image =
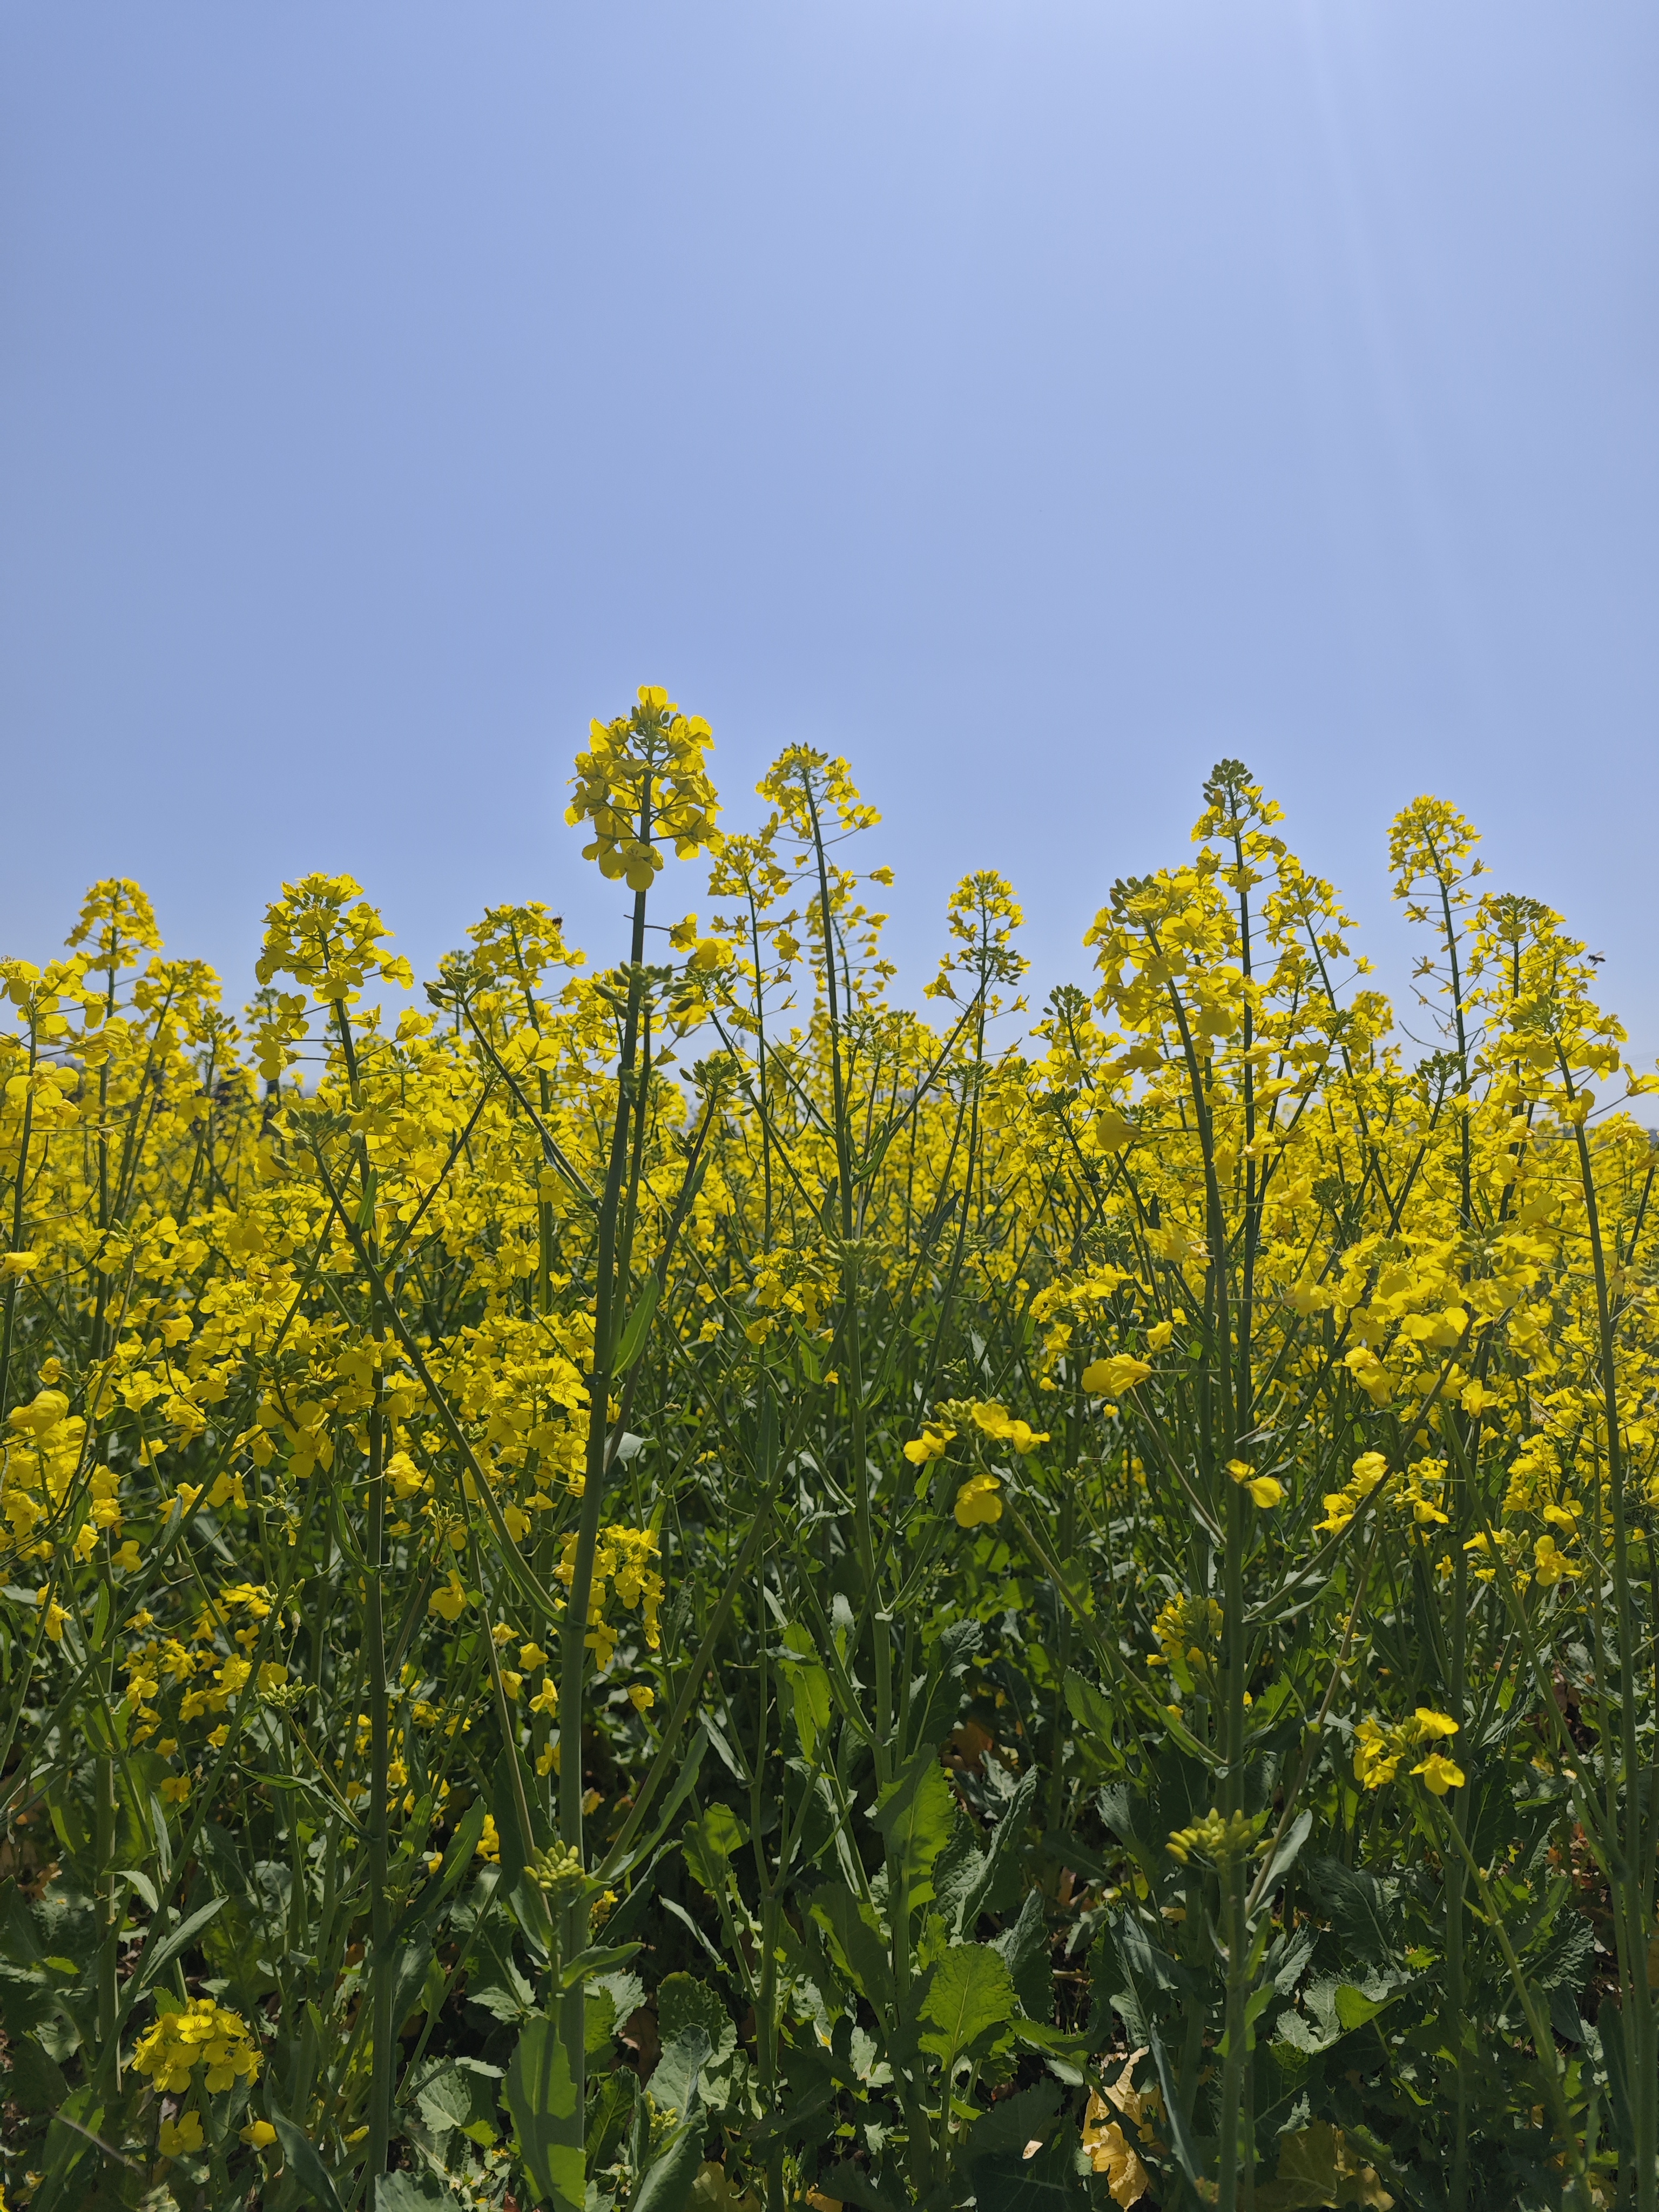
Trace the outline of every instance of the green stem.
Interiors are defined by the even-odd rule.
[[[634,898],[627,998],[617,1072],[617,1091],[606,1177],[600,1205],[595,1264],[595,1313],[585,1482],[561,1644],[559,1706],[559,1821],[561,1841],[584,1858],[582,1733],[589,1607],[608,1475],[609,1407],[613,1365],[628,1285],[617,1272],[618,1241],[629,1160],[643,995],[647,890],[640,888]],[[580,2150],[585,2142],[586,2021],[584,1985],[579,1979],[560,2001],[560,2033],[574,2093],[571,2118],[562,2128],[564,2144]],[[586,1947],[588,1906],[580,1895],[565,1908],[562,1949],[571,1959]],[[647,776],[641,809],[639,839],[648,842],[651,826],[650,780]]]

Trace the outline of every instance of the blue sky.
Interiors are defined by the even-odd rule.
[[[887,820],[869,855],[897,868],[893,943],[912,989],[932,971],[949,886],[969,867],[1000,866],[1024,895],[1036,985],[1085,978],[1079,937],[1115,877],[1181,857],[1210,762],[1241,754],[1285,804],[1291,841],[1346,890],[1389,983],[1404,973],[1383,864],[1389,814],[1429,788],[1475,816],[1498,881],[1560,905],[1589,940],[1644,1059],[1659,1051],[1659,969],[1650,954],[1659,514],[1655,363],[1659,17],[1620,0],[847,0],[237,1],[0,0],[0,734],[9,821],[0,947],[41,957],[95,874],[140,876],[177,950],[210,958],[245,990],[265,898],[308,867],[356,872],[423,967],[490,901],[545,896],[598,956],[619,945],[620,915],[562,823],[563,781],[587,722],[653,680],[712,721],[733,820],[771,752],[797,738],[845,751]],[[704,904],[683,869],[664,908]]]

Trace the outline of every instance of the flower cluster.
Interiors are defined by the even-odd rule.
[[[621,879],[637,893],[647,890],[664,861],[656,840],[667,839],[683,859],[720,846],[717,800],[704,761],[713,740],[708,725],[699,717],[687,717],[660,687],[641,686],[633,712],[607,723],[592,721],[591,750],[578,755],[568,823],[591,822],[595,838],[583,851],[609,879]]]
[[[660,1647],[659,1606],[665,1585],[653,1564],[660,1548],[655,1531],[614,1524],[601,1529],[595,1553],[586,1642],[601,1670],[609,1667],[621,1633],[610,1617],[611,1602],[640,1612],[647,1646],[653,1650]],[[567,1538],[557,1571],[559,1580],[569,1589],[575,1578],[578,1538],[574,1534]]]
[[[223,2008],[210,1996],[190,2000],[179,2008],[161,2012],[152,2027],[140,2037],[131,2061],[135,2071],[149,2077],[157,2091],[178,2094],[189,2089],[196,2068],[204,2067],[205,2088],[215,2094],[230,2089],[239,2079],[251,2083],[258,2078],[263,2061],[246,2021],[235,2012]]]
[[[1401,1765],[1413,1753],[1444,1741],[1459,1732],[1461,1724],[1451,1717],[1419,1705],[1410,1718],[1390,1725],[1371,1716],[1359,1721],[1355,1735],[1354,1776],[1364,1789],[1375,1790],[1394,1781]],[[1411,1770],[1437,1796],[1464,1784],[1465,1774],[1448,1755],[1431,1747]]]

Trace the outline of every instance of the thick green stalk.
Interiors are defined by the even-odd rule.
[[[370,1729],[370,1796],[366,1825],[370,1887],[369,1989],[371,2061],[368,2136],[365,2169],[367,2201],[372,2211],[377,2177],[387,2170],[396,2059],[392,2010],[397,1968],[391,1942],[392,1917],[388,1892],[390,1717],[384,1617],[385,1528],[385,1423],[380,1356],[383,1325],[377,1318],[367,1435],[368,1523],[365,1538],[364,1692]],[[361,1192],[369,1216],[361,1224],[372,1270],[371,1295],[379,1279],[377,1231],[372,1211],[375,1180],[365,1135],[357,1143]],[[335,1018],[355,1113],[363,1110],[362,1084],[349,1013],[343,1002],[335,1002]]]
[[[1448,2212],[1462,2212],[1467,2199],[1468,2140],[1468,2038],[1466,2021],[1465,1898],[1466,1868],[1460,1858],[1444,1869],[1444,1935],[1447,1985],[1447,2013],[1455,2039],[1452,2160],[1448,2182]],[[1455,1521],[1450,1674],[1448,1687],[1450,1715],[1463,1730],[1466,1723],[1466,1691],[1468,1562],[1462,1543],[1466,1522],[1461,1513]],[[1466,1792],[1461,1792],[1449,1815],[1462,1840],[1467,1822]]]
[[[595,1561],[608,1475],[609,1408],[612,1373],[627,1289],[617,1268],[618,1234],[623,1217],[642,1007],[647,890],[640,889],[634,896],[627,999],[617,1070],[617,1092],[606,1176],[600,1204],[595,1262],[595,1316],[585,1483],[561,1645],[558,1715],[559,1829],[563,1846],[583,1856],[582,1729],[588,1621]],[[564,2129],[565,2142],[580,2149],[585,2141],[586,2025],[585,1990],[580,1980],[560,2000],[560,2033],[574,2093],[572,2118]],[[588,1905],[580,1893],[566,1908],[561,1939],[563,1956],[573,1959],[586,1946]],[[648,841],[651,820],[648,779],[639,825],[641,841]]]
[[[383,1598],[385,1561],[385,1420],[382,1407],[382,1374],[377,1364],[373,1375],[374,1403],[368,1421],[366,1622],[367,1692],[371,1729],[370,1801],[368,1822],[371,1930],[372,2069],[368,2164],[369,2207],[373,2209],[374,2178],[386,2171],[390,2148],[392,2106],[395,2079],[395,2021],[392,2016],[396,1966],[391,1943],[391,1905],[387,1889],[390,1743],[389,1687],[386,1677]]]
[[[1237,2212],[1241,2171],[1249,2156],[1239,2136],[1247,2057],[1246,2020],[1249,1966],[1246,1899],[1248,1863],[1242,1850],[1232,1850],[1220,1872],[1227,1965],[1224,2003],[1225,2033],[1218,2178],[1219,2212]],[[1226,1540],[1224,1559],[1224,1636],[1227,1657],[1224,1692],[1224,1811],[1230,1820],[1243,1811],[1245,1649],[1243,1559],[1247,1525],[1247,1496],[1240,1482],[1228,1482]]]
[[[114,1757],[109,1748],[100,1744],[94,1760],[94,1854],[96,1867],[96,1917],[98,1929],[97,1980],[97,2021],[100,2045],[114,2034],[118,1998],[119,1911],[115,1865],[117,1818]],[[106,1670],[108,1662],[95,1652],[89,1662],[94,1669]],[[98,1735],[102,1735],[108,1721],[100,1719]]]

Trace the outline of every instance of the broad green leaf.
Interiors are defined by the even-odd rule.
[[[933,1898],[933,1869],[952,1832],[957,1814],[956,1801],[947,1775],[932,1746],[918,1753],[881,1795],[872,1818],[896,1862],[908,1909],[913,1911]]]
[[[637,1954],[642,1946],[635,1942],[617,1945],[592,1947],[579,1953],[565,1963],[562,1973],[562,1986],[568,1990],[584,1982],[608,1973]]]
[[[585,2198],[584,2158],[580,2148],[567,2140],[576,2118],[575,2090],[556,2023],[544,2016],[531,2021],[520,2033],[506,2078],[505,2099],[518,2136],[520,2153],[535,2187],[551,2212],[582,2212]]]
[[[653,2100],[660,2110],[689,2117],[697,2104],[702,2075],[708,2069],[713,2055],[709,2035],[701,2021],[682,2025],[665,2039],[648,2085]]]
[[[1350,1984],[1340,1984],[1335,1993],[1335,2008],[1337,2016],[1345,2030],[1351,2030],[1364,2025],[1378,2015],[1391,2000],[1388,1998],[1377,2001],[1368,1998],[1360,1990]]]
[[[30,2203],[42,2212],[64,2212],[67,2203],[87,2203],[89,2194],[84,2184],[74,2179],[91,2157],[101,2160],[96,2141],[105,2125],[105,2111],[90,2085],[82,2085],[66,2100],[48,2124],[44,2148],[44,2178],[36,2187]]]
[[[1333,1923],[1344,1962],[1353,1960],[1363,1966],[1381,1966],[1395,1955],[1401,1947],[1398,1919],[1399,1880],[1390,1877],[1381,1878],[1327,1856],[1310,1856],[1304,1868],[1317,1911]]]
[[[433,1945],[422,1936],[403,1943],[394,1953],[392,2013],[394,2033],[407,2020],[421,1998],[434,1958]]]
[[[1061,2094],[1056,2081],[1046,2076],[1032,2087],[990,2106],[974,2121],[966,2139],[966,2155],[970,2160],[999,2150],[1022,2154],[1029,2141],[1047,2142],[1054,2131],[1060,2115]]]
[[[810,1759],[817,1747],[818,1740],[830,1724],[830,1681],[811,1630],[793,1620],[783,1632],[783,1651],[778,1661],[788,1680],[794,1702],[796,1730],[800,1738],[802,1750]]]
[[[400,2171],[378,2176],[374,2196],[374,2212],[431,2212],[431,2207],[455,2207],[459,2200],[431,2175]]]
[[[1277,1999],[1279,1994],[1273,1983],[1268,1981],[1251,1991],[1247,1997],[1245,2006],[1245,2050],[1253,2051],[1256,2047],[1255,2022],[1267,2005]],[[1231,2053],[1231,2035],[1223,2034],[1217,2047],[1224,2058]]]
[[[1316,2209],[1358,2205],[1387,2212],[1395,2201],[1383,2186],[1376,2172],[1352,2150],[1342,2132],[1328,2122],[1321,2121],[1280,2137],[1276,2179],[1272,2184],[1256,2185],[1257,2212],[1316,2212]]]
[[[937,1966],[921,2007],[921,2018],[928,2024],[918,2039],[922,2047],[949,2064],[989,2031],[1006,2026],[1015,2016],[1018,2000],[1012,1976],[1004,1959],[988,1946],[962,1944],[951,1947]]]
[[[994,1947],[1006,1962],[1024,2011],[1030,2021],[1048,2024],[1053,2014],[1053,1974],[1049,1935],[1042,1896],[1036,1890],[1027,1891],[1018,1918],[994,1941]]]
[[[665,1974],[657,1985],[657,2033],[665,2043],[688,2027],[701,2027],[707,2038],[716,2064],[737,2049],[738,2032],[718,1994],[694,1974]]]
[[[2,2077],[4,2095],[29,2114],[54,2112],[68,2095],[68,2084],[61,2069],[32,2035],[21,2035],[12,2041],[9,2051],[10,2069]]]
[[[983,1894],[987,1876],[986,1856],[975,1844],[974,1823],[958,1809],[950,1839],[935,1863],[933,1876],[936,1904],[952,1939],[973,1933],[965,1918],[966,1909],[971,1901]]]
[[[43,1950],[33,1919],[15,1880],[9,1878],[0,1887],[0,1960],[21,1968],[38,1967],[43,1961]]]
[[[609,2165],[632,2122],[640,2091],[639,2077],[627,2066],[619,2066],[603,2075],[592,2094],[589,2110],[586,2150],[588,2170],[598,2172]]]
[[[690,2202],[700,2165],[707,2124],[706,2116],[695,2113],[680,2124],[647,2172],[633,2199],[633,2212],[683,2212]]]
[[[437,1872],[419,1899],[420,1908],[424,1911],[455,1887],[472,1863],[489,1811],[484,1800],[478,1796],[469,1805],[457,1824],[452,1841]]]
[[[585,2049],[589,2057],[609,2050],[617,2025],[617,2008],[615,1998],[609,1991],[589,1986],[585,1994]]]
[[[709,1738],[701,1727],[693,1732],[684,1760],[672,1791],[654,1814],[654,1824],[641,1839],[636,1839],[621,1859],[607,1859],[600,1871],[600,1878],[608,1882],[617,1881],[649,1856],[666,1832],[676,1813],[695,1786]]]
[[[840,1955],[836,1962],[848,1972],[860,1992],[879,2008],[891,2009],[894,1996],[890,1966],[884,1944],[864,1916],[859,1902],[842,1883],[828,1883],[811,1895],[811,1915],[830,1934]]]
[[[1006,1875],[1013,1875],[1036,1796],[1037,1770],[1029,1766],[1009,1800],[992,1838],[979,1881],[963,1899],[961,1923],[964,1932],[970,1931],[980,1913],[996,1895]]]
[[[1085,1677],[1068,1670],[1064,1678],[1064,1692],[1067,1707],[1079,1729],[1097,1743],[1109,1746],[1115,1735],[1113,1709],[1103,1692]]]
[[[456,2130],[485,2148],[495,2141],[498,2131],[495,2123],[501,2077],[501,2069],[465,2057],[445,2063],[422,2081],[416,2096],[422,2118],[435,2135]]]
[[[1261,1891],[1263,1899],[1268,1898],[1283,1881],[1295,1863],[1312,1829],[1313,1817],[1311,1812],[1304,1810],[1291,1824],[1274,1853]]]
[[[785,1660],[781,1663],[791,1689],[793,1715],[804,1755],[810,1760],[814,1757],[819,1740],[829,1728],[831,1712],[831,1693],[830,1678],[825,1669],[819,1664]]]
[[[900,2191],[889,2195],[882,2191],[867,2171],[848,2161],[819,2175],[815,2190],[818,2197],[855,2205],[862,2212],[900,2212],[905,2199]]]
[[[730,1856],[747,1840],[748,1828],[731,1807],[721,1802],[708,1806],[699,1817],[687,1822],[683,1832],[685,1863],[699,1883],[712,1894],[725,1892]]]
[[[1077,2172],[1078,2139],[1069,2126],[1027,2160],[1020,2152],[1000,2151],[974,2163],[973,2174],[976,2203],[981,2212],[1065,2212],[1065,2208],[1084,2204],[1083,2183]]]

